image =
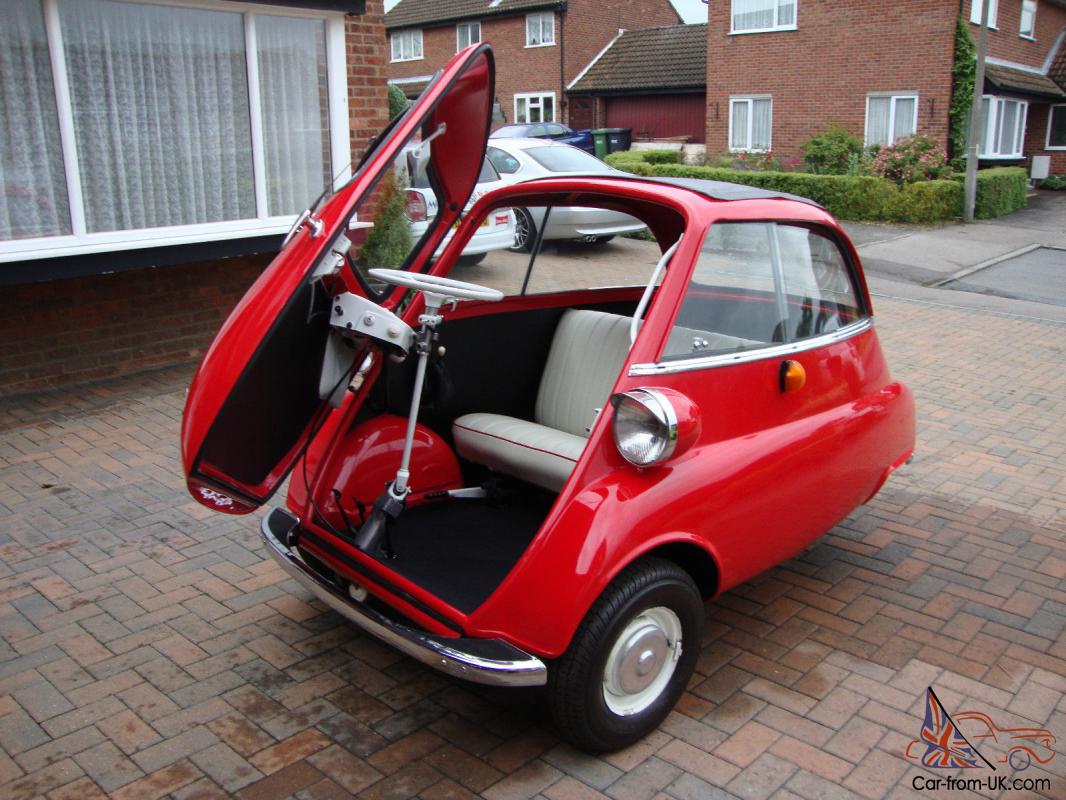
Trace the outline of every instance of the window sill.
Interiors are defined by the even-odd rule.
[[[731,30],[728,35],[744,35],[766,33],[770,33],[794,31],[798,30],[798,26],[794,24],[790,26],[784,26],[758,29],[744,30]]]
[[[1012,154],[1008,155],[994,154],[982,154],[978,153],[978,161],[992,161],[996,160],[1001,161],[1014,161],[1021,160],[1026,157],[1022,154]]]
[[[1059,146],[1045,145],[1044,150],[1048,151],[1057,152],[1066,151],[1066,145]]]
[[[526,44],[524,49],[532,49],[557,46],[555,41],[551,42],[536,44]]]
[[[388,63],[402,63],[416,61],[421,61],[425,60],[423,55],[418,57],[402,59],[393,59]]]
[[[1021,34],[1020,32],[1019,37],[1020,38],[1029,41],[1036,41],[1035,36],[1033,35]]]
[[[263,220],[247,220],[239,222],[215,223],[177,228],[160,228],[132,231],[89,234],[82,237],[70,235],[5,241],[0,243],[0,264],[14,262],[192,244],[285,234],[296,219],[294,215]]]

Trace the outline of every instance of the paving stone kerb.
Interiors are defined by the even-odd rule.
[[[1046,322],[877,297],[877,325],[893,370],[915,390],[920,426],[916,460],[891,480],[880,495],[798,556],[709,605],[701,658],[689,689],[661,729],[627,751],[592,758],[561,744],[548,727],[536,694],[486,691],[436,675],[342,623],[283,576],[258,546],[256,519],[215,515],[187,497],[180,476],[176,437],[188,370],[175,370],[0,407],[0,797],[118,797],[387,797],[714,798],[918,797],[910,781],[923,770],[901,756],[922,720],[924,688],[933,684],[948,710],[977,706],[1005,723],[1045,725],[1066,741],[1066,378],[1061,367],[1066,328]],[[1052,777],[1051,797],[1066,797],[1066,754],[1028,775]]]

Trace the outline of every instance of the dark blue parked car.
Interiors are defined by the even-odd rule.
[[[537,138],[548,139],[577,147],[589,153],[594,154],[594,146],[590,130],[576,131],[562,124],[551,122],[543,123],[515,124],[504,126],[492,133],[489,138]]]

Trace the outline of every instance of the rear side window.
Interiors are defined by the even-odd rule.
[[[755,222],[714,224],[708,233],[681,308],[663,353],[663,361],[741,352],[779,344],[786,344],[832,333],[862,318],[865,314],[849,265],[833,238],[807,226]]]
[[[517,159],[504,151],[494,147],[487,148],[487,158],[496,169],[501,173],[508,174],[512,174],[518,171],[521,165]]]
[[[499,180],[499,175],[487,157],[483,160],[481,172],[480,172],[477,183],[492,182]]]

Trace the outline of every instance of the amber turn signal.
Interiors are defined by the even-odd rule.
[[[806,372],[803,366],[798,361],[790,360],[786,360],[781,363],[779,373],[779,388],[782,393],[792,392],[800,389],[805,385],[806,377]]]

